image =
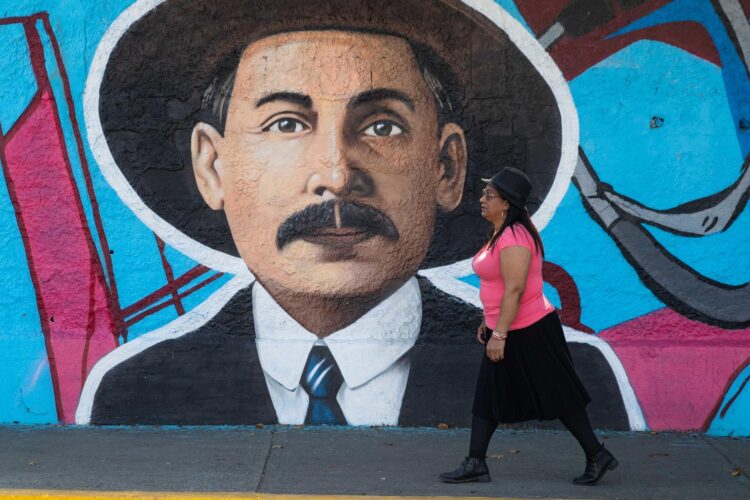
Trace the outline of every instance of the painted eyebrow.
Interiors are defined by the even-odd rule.
[[[397,90],[385,88],[378,88],[358,94],[349,106],[354,107],[370,102],[389,99],[394,99],[402,102],[414,113],[415,109],[414,101],[405,94]]]
[[[307,109],[312,109],[312,99],[307,95],[299,93],[282,91],[284,92],[274,92],[263,96],[255,103],[256,109],[268,103],[276,101],[287,101],[301,106]]]

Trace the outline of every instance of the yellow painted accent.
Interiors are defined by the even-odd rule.
[[[0,500],[39,500],[43,499],[56,500],[110,500],[131,499],[154,500],[214,500],[218,499],[229,500],[360,500],[364,499],[375,500],[512,500],[507,498],[495,497],[418,496],[385,496],[363,495],[306,495],[224,492],[213,493],[205,492],[192,493],[186,492],[153,492],[90,491],[15,489],[0,489]]]

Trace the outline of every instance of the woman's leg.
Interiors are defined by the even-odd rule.
[[[586,455],[586,467],[584,473],[573,480],[574,484],[585,485],[592,485],[597,483],[604,475],[609,470],[614,470],[618,465],[617,459],[600,443],[593,430],[591,425],[585,407],[577,411],[565,416],[560,419],[577,440],[583,449]]]
[[[587,459],[592,459],[601,448],[603,446],[594,433],[585,408],[581,409],[568,415],[559,418],[565,426],[577,440],[583,449]]]
[[[491,480],[488,468],[485,459],[488,446],[491,438],[499,422],[479,417],[473,415],[472,422],[470,448],[469,457],[466,457],[459,467],[453,471],[442,473],[439,477],[441,481],[449,483],[482,482],[487,482]]]
[[[498,421],[484,418],[473,415],[472,421],[469,457],[479,459],[485,459],[489,443],[498,425]]]

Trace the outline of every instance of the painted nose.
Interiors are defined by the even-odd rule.
[[[335,198],[371,196],[374,192],[374,184],[372,179],[351,155],[345,143],[345,139],[335,134],[330,134],[320,138],[315,148],[314,161],[315,167],[308,180],[307,188],[308,192],[325,199]]]

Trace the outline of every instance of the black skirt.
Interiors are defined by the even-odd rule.
[[[543,420],[555,419],[579,410],[587,405],[591,399],[575,371],[557,312],[552,312],[530,326],[509,332],[506,342],[503,360],[496,363],[489,360],[483,351],[481,364],[474,397],[473,412],[475,416],[507,423],[534,419]],[[487,329],[484,336],[488,338],[492,331]]]

